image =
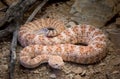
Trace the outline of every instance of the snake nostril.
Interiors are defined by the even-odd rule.
[[[50,27],[46,28],[51,31],[56,30],[54,28]]]
[[[56,64],[54,65],[59,65],[57,64]]]

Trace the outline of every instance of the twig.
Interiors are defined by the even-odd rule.
[[[18,13],[22,14],[27,10],[29,6],[36,2],[38,0],[19,0],[18,3],[13,3],[8,9],[6,13],[5,19],[4,17],[0,22],[0,28],[4,26],[3,25],[7,22],[11,22],[10,21],[15,19],[15,18]],[[12,23],[5,28],[6,29],[0,30],[0,38],[2,38],[9,35],[15,30],[15,26],[14,23]]]
[[[17,26],[16,29],[13,33],[13,37],[10,49],[11,54],[10,55],[10,69],[9,73],[10,79],[14,79],[14,72],[16,60],[16,54],[17,40],[17,35],[19,26],[19,22],[17,22],[16,25]]]
[[[19,11],[15,13],[16,14],[13,19],[16,19],[15,23],[16,22],[16,29],[15,32],[13,33],[13,39],[12,40],[10,51],[12,53],[10,54],[10,71],[9,71],[9,77],[10,77],[10,79],[14,79],[14,69],[15,69],[15,63],[16,63],[17,32],[18,33],[18,29],[20,25],[20,18],[19,18],[22,14],[21,14],[21,11]],[[44,0],[43,3],[37,7],[37,9],[34,10],[33,14],[31,16],[28,21],[31,21],[39,10],[39,9],[41,9],[48,0]],[[35,0],[29,0],[29,1],[35,1]],[[26,0],[25,0],[26,1]],[[28,0],[27,1],[28,1]],[[24,4],[24,3],[23,3]],[[22,11],[23,11],[23,10]]]
[[[29,17],[26,22],[28,22],[32,21],[32,20],[39,11],[41,11],[41,8],[46,4],[48,0],[44,0],[41,4],[37,6],[37,7]]]
[[[17,35],[18,31],[19,28],[20,24],[20,23],[22,19],[21,16],[24,14],[20,12],[16,12],[16,15],[14,15],[14,18],[13,22],[14,20],[13,24],[14,22],[16,27],[13,27],[17,29],[13,32],[12,44],[11,42],[10,53],[10,60],[9,73],[9,79],[14,79],[14,73],[16,61],[16,53],[17,41],[18,33]],[[21,1],[22,0],[20,0],[20,1]]]
[[[2,38],[7,36],[14,32],[13,31],[15,30],[15,26],[14,23],[12,23],[6,27],[4,30],[0,30],[0,38]],[[37,13],[37,12],[41,10],[42,7],[47,3],[48,0],[45,0],[40,5],[38,5],[38,7],[33,12],[26,22],[28,22],[31,21]],[[4,20],[2,20],[3,22],[2,23],[0,23],[0,25],[3,25],[4,24],[4,22],[7,22],[5,20],[8,20],[4,18]],[[13,13],[13,12],[10,12],[10,10],[8,10],[8,12],[7,12],[9,14],[9,13]],[[10,21],[13,17],[10,18]],[[13,7],[14,5],[10,6]],[[17,12],[15,13],[16,16]],[[18,13],[21,11],[18,11]],[[19,2],[20,4],[21,2]],[[22,14],[23,12],[21,12]],[[15,16],[14,16],[15,19]],[[14,11],[14,10],[12,9]],[[25,3],[24,3],[25,4]],[[15,10],[16,11],[16,10]],[[6,16],[7,17],[7,16]],[[2,23],[3,23],[3,24]]]
[[[12,34],[14,30],[15,32],[15,24],[14,23],[10,23],[12,24],[8,25],[8,27],[3,30],[0,30],[0,38],[2,38],[7,36],[11,34],[11,32]],[[0,39],[0,40],[1,40],[2,39]]]
[[[14,19],[15,19],[16,12],[17,14],[18,12],[21,13],[22,11],[22,13],[26,11],[29,7],[31,5],[38,0],[20,0],[16,3],[11,5],[7,10],[5,18],[0,22],[0,27],[1,27],[7,22],[9,22],[13,20]]]

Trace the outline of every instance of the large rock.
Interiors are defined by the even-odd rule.
[[[102,26],[106,24],[113,16],[119,12],[119,9],[120,7],[118,7],[120,4],[120,0],[76,0],[72,7],[72,8],[70,12],[73,16],[71,19],[78,23],[84,23],[93,25],[101,27]]]

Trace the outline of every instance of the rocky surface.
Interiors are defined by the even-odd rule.
[[[22,51],[22,47],[18,44],[17,51],[17,60],[15,68],[15,79],[120,79],[120,48],[116,48],[116,45],[119,44],[120,44],[120,41],[117,42],[117,44],[113,42],[119,39],[120,39],[117,35],[117,39],[110,35],[110,31],[114,32],[114,30],[119,29],[120,26],[116,24],[116,21],[114,21],[114,22],[107,26],[103,28],[101,28],[105,33],[108,37],[109,41],[108,40],[107,55],[105,59],[104,59],[100,62],[95,64],[89,65],[83,65],[74,63],[66,62],[65,61],[65,66],[60,70],[53,69],[47,64],[42,64],[38,67],[33,69],[29,69],[25,68],[24,67],[20,65],[19,60],[19,53],[21,49]],[[43,8],[42,13],[38,13],[34,19],[38,18],[47,17],[55,18],[63,20],[66,24],[66,26],[70,27],[71,26],[77,23],[73,20],[71,20],[71,14],[69,13],[71,9],[71,7],[74,2],[74,0],[69,0],[71,1],[64,2],[54,3],[47,5]],[[9,66],[9,62],[10,50],[9,52],[11,41],[9,37],[7,40],[4,40],[0,42],[0,79],[10,79],[8,78]],[[24,17],[28,17],[30,13],[26,13],[28,14]],[[92,0],[94,1],[96,0]],[[112,41],[113,39],[114,41]]]
[[[5,16],[4,8],[5,9],[8,7],[6,6],[1,2],[0,3],[0,22]],[[3,11],[2,12],[2,10],[3,10]]]
[[[120,25],[120,17],[116,19],[116,24],[119,25]]]
[[[5,16],[5,12],[0,12],[0,23],[2,21]]]
[[[71,19],[77,22],[78,23],[85,23],[94,25],[98,27],[98,26],[101,27],[106,24],[109,20],[111,20],[112,17],[120,11],[120,0],[76,0],[72,7],[71,11],[69,12],[73,15]]]
[[[5,6],[1,1],[0,4],[0,10],[2,10],[6,8],[8,6]]]
[[[3,0],[9,5],[11,5],[13,3],[19,1],[17,0]]]

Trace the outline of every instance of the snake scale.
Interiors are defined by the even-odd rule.
[[[106,52],[105,51],[107,46],[106,41],[106,35],[99,29],[91,25],[83,24],[77,25],[69,28],[65,28],[64,23],[55,19],[46,18],[42,19],[39,19],[31,22],[25,23],[27,24],[22,25],[18,33],[18,39],[21,45],[24,47],[26,47],[21,50],[19,58],[20,59],[20,63],[25,67],[29,68],[33,68],[38,66],[42,63],[43,63],[47,62],[51,67],[59,69],[64,65],[64,62],[62,61],[68,61],[83,64],[88,64],[95,63],[101,60],[106,56]],[[80,45],[77,44],[80,43]]]

